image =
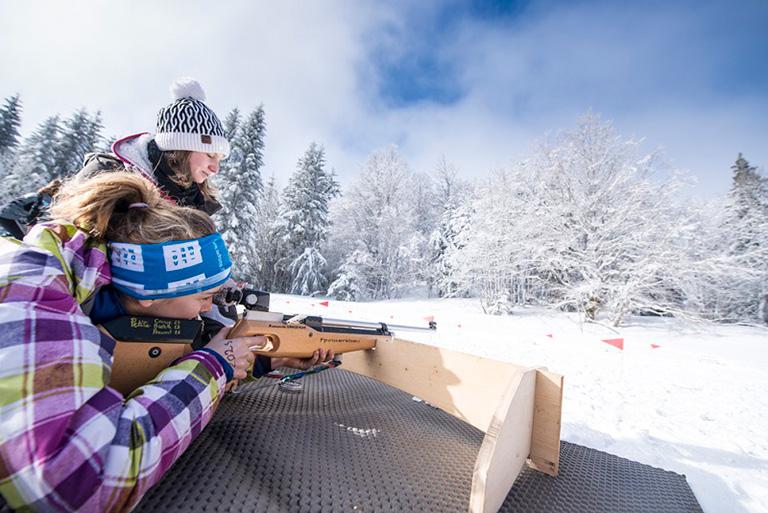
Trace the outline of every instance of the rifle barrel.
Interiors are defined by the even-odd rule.
[[[428,327],[414,326],[376,322],[353,320],[336,319],[323,317],[323,326],[328,327],[351,328],[363,328],[391,330],[426,331],[432,331],[436,329],[436,324],[432,321]]]

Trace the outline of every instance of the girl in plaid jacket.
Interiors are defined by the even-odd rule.
[[[210,218],[200,210],[178,206],[162,198],[156,187],[136,173],[114,172],[67,184],[58,195],[51,210],[55,221],[37,225],[22,242],[0,238],[0,492],[10,508],[26,511],[67,511],[100,512],[130,510],[153,484],[159,480],[210,420],[230,379],[242,379],[255,358],[248,348],[263,342],[262,337],[225,338],[225,329],[204,348],[187,354],[126,397],[108,386],[116,342],[96,327],[97,319],[123,314],[183,318],[193,318],[211,308],[212,297],[229,277],[230,263],[226,249]]]

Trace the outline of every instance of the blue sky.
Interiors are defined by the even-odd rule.
[[[560,130],[572,128],[582,114],[591,110],[612,121],[621,135],[643,138],[646,150],[663,149],[672,167],[685,169],[699,182],[691,191],[707,198],[725,193],[730,185],[730,167],[739,152],[765,171],[768,163],[768,4],[765,0],[612,2],[591,0],[475,2],[453,0],[392,1],[254,2],[235,0],[213,7],[205,1],[62,2],[0,0],[0,97],[20,92],[25,108],[23,131],[28,132],[48,114],[68,114],[80,106],[102,110],[107,133],[116,135],[152,129],[157,109],[168,102],[167,87],[176,76],[198,77],[208,93],[208,103],[222,116],[235,105],[246,111],[263,102],[267,115],[266,171],[284,184],[301,154],[313,140],[326,146],[328,160],[344,182],[353,177],[369,153],[395,143],[414,170],[431,172],[443,154],[467,177],[480,177],[530,153],[539,140]]]

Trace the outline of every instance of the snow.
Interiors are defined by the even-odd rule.
[[[325,307],[318,298],[272,294],[270,310],[285,313],[304,313],[336,318],[425,326],[428,317],[433,315],[439,329],[433,333],[401,331],[398,337],[525,365],[544,366],[565,376],[561,439],[685,475],[705,513],[768,512],[768,372],[768,328],[691,323],[669,318],[631,317],[624,327],[615,330],[598,324],[581,324],[577,315],[532,308],[516,309],[511,316],[485,316],[477,299],[406,300],[362,303],[329,301]],[[602,341],[623,338],[623,351]]]

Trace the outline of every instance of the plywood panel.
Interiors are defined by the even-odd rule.
[[[469,513],[496,513],[501,506],[525,463],[530,451],[531,443],[531,433],[533,426],[534,404],[537,371],[533,369],[519,369],[509,384],[495,412],[490,426],[481,446],[474,469],[469,508]]]
[[[379,343],[375,350],[346,353],[343,358],[344,368],[373,378],[412,394],[486,432],[499,403],[515,371],[523,367],[450,350],[396,339],[391,342]]]
[[[556,477],[559,470],[560,440],[562,405],[563,383],[563,376],[540,369],[536,371],[535,405],[530,457],[529,463],[532,468]]]
[[[376,345],[376,349],[344,354],[344,368],[373,378],[410,393],[486,432],[474,469],[469,512],[488,513],[498,510],[526,461],[534,468],[554,476],[558,473],[563,377],[542,369],[533,369],[432,346],[397,339],[391,342]]]

